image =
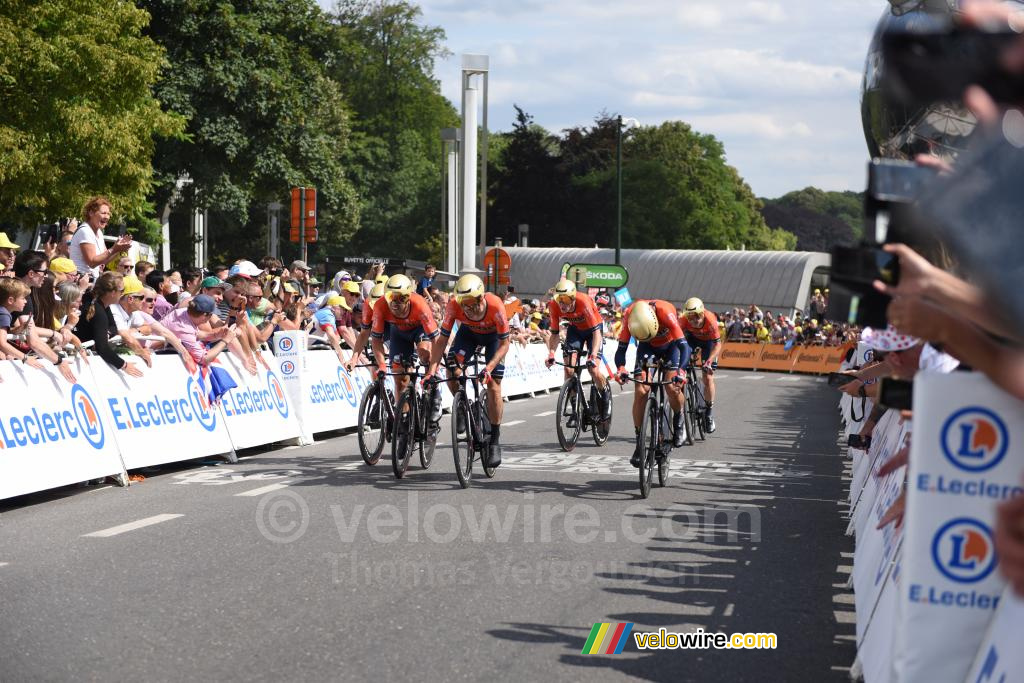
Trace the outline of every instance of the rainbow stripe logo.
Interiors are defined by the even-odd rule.
[[[580,654],[588,655],[599,654],[620,654],[624,647],[634,627],[634,623],[595,623]]]

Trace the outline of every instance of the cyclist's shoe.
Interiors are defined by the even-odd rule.
[[[716,430],[716,425],[712,413],[712,412],[710,407],[706,409],[705,418],[705,431],[710,434]]]
[[[678,448],[684,445],[686,437],[686,429],[682,412],[674,413],[674,434],[672,442],[673,447]]]
[[[578,424],[578,419],[577,415],[574,411],[573,413],[569,414],[566,421],[566,427],[572,429],[576,428]]]
[[[633,453],[630,463],[632,466],[639,469],[641,467],[644,451],[642,444],[637,444]]]
[[[494,468],[499,466],[501,464],[502,456],[502,451],[501,444],[497,442],[493,442],[488,445],[487,457],[488,459],[488,467]]]
[[[465,413],[460,410],[456,410],[455,413],[454,418],[456,421],[456,431],[461,434],[466,432],[467,426],[466,427]]]
[[[600,412],[600,417],[603,422],[611,418],[612,406],[612,398],[611,387],[607,386],[603,392],[602,391],[599,398]]]

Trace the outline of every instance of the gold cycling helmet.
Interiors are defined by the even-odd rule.
[[[648,301],[638,301],[633,307],[629,315],[628,326],[631,335],[639,341],[642,342],[648,341],[656,336],[660,327],[655,308]]]
[[[463,305],[477,301],[485,295],[485,286],[481,278],[473,274],[465,274],[458,279],[455,285],[454,292],[454,298],[458,304]]]
[[[703,316],[705,311],[704,305],[701,299],[695,297],[691,297],[685,302],[683,311],[685,316]]]
[[[570,304],[574,300],[577,293],[576,285],[570,280],[563,278],[556,283],[554,289],[553,296],[556,301],[566,304]]]
[[[381,282],[374,285],[370,292],[368,300],[369,306],[373,307],[380,298],[384,296],[385,292],[385,283]]]
[[[390,277],[384,286],[387,299],[390,303],[395,297],[408,297],[414,290],[414,285],[411,279],[403,274],[395,274]]]

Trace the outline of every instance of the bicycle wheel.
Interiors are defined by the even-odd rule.
[[[581,432],[583,419],[582,408],[581,391],[578,377],[574,374],[565,381],[560,391],[556,406],[556,431],[561,448],[566,452],[572,451],[577,443]],[[576,423],[573,427],[568,426],[570,418]]]
[[[432,461],[436,446],[439,429],[430,419],[430,401],[429,394],[426,394],[421,397],[420,411],[420,419],[424,436],[420,444],[419,452],[421,465],[424,469],[428,469]]]
[[[451,416],[452,443],[455,467],[459,482],[462,488],[468,488],[470,484],[472,466],[475,450],[475,443],[473,438],[468,400],[463,392],[459,391],[454,398]],[[460,419],[465,428],[461,433],[457,430]]]
[[[370,466],[377,464],[381,456],[385,441],[387,409],[384,403],[386,395],[379,380],[375,380],[364,393],[360,402],[357,425],[358,429],[357,436],[361,455],[365,463]]]
[[[640,433],[638,437],[643,449],[643,456],[639,470],[641,497],[646,499],[649,495],[652,483],[656,452],[661,438],[659,431],[659,417],[655,400],[648,397]]]
[[[403,393],[396,408],[394,438],[392,442],[392,463],[395,476],[400,479],[404,477],[416,443],[415,426],[415,391],[411,388]]]
[[[691,368],[690,373],[691,378],[689,383],[692,393],[692,419],[695,429],[695,437],[705,441],[705,433],[704,411],[702,406],[703,400],[702,394],[697,384],[698,380],[696,371]]]
[[[656,458],[656,462],[658,475],[658,482],[660,487],[664,487],[669,477],[669,464],[671,452],[671,444],[663,445],[664,455],[661,459]],[[662,405],[662,439],[667,435],[671,435],[671,426],[665,413],[667,408]]]
[[[613,403],[610,390],[608,394],[609,405],[608,410],[609,415],[607,420],[598,420],[594,425],[592,432],[592,436],[594,441],[597,446],[601,446],[606,443],[610,432]],[[600,401],[597,399],[598,393],[596,386],[592,386],[591,397],[592,395],[592,403],[597,406],[600,412]]]
[[[485,435],[477,444],[481,463],[485,475],[489,478],[493,478],[496,471],[496,467],[489,467],[488,462],[487,453],[490,440],[490,424],[486,406],[486,400],[482,397],[473,403],[473,407],[476,413],[477,424],[480,425],[480,432]]]
[[[695,402],[693,386],[688,382],[684,390],[683,423],[686,433],[685,444],[692,446],[695,441],[694,432],[695,424],[693,408]]]

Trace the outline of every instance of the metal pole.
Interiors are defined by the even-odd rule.
[[[489,71],[485,71],[482,75],[483,87],[482,131],[481,150],[480,191],[481,195],[480,206],[480,245],[478,263],[482,265],[487,243],[487,201],[488,195],[487,176],[488,154],[488,83]]]
[[[463,235],[461,255],[461,270],[465,271],[476,268],[477,242],[476,238],[477,202],[477,165],[478,159],[477,136],[478,90],[474,85],[468,85],[463,92],[466,105],[463,114],[463,155],[465,172],[462,179],[463,191]]]
[[[622,118],[620,114],[617,118],[617,143],[616,166],[617,190],[617,209],[616,232],[615,264],[620,266],[621,260],[622,215]]]

